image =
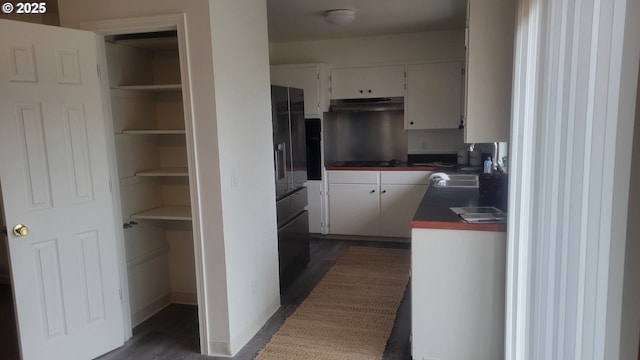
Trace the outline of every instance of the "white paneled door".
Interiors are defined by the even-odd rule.
[[[0,180],[7,224],[10,259],[22,359],[91,359],[123,344],[122,308],[112,200],[110,192],[106,142],[96,57],[96,36],[89,32],[0,20]]]

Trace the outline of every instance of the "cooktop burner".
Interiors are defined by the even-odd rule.
[[[396,159],[390,160],[374,160],[352,161],[344,161],[334,162],[332,166],[341,167],[394,167],[399,165],[400,161]]]

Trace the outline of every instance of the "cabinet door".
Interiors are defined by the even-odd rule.
[[[323,185],[323,181],[309,181],[305,184],[308,190],[308,199],[307,197],[308,205],[309,229],[309,233],[323,233],[324,217]]]
[[[462,104],[462,66],[460,62],[444,62],[440,63],[411,64],[407,66],[407,100],[405,105],[407,113],[407,129],[456,129],[460,125]]]
[[[331,99],[337,99],[360,98],[386,97],[393,97],[404,96],[405,90],[405,86],[404,65],[393,65],[391,66],[385,66],[354,68],[344,68],[332,69],[331,74]]]
[[[391,237],[409,237],[411,234],[410,222],[415,214],[416,210],[426,191],[427,185],[381,185],[380,208],[379,235]]]
[[[405,95],[405,70],[403,65],[397,65],[393,66],[372,67],[368,68],[367,67],[365,97],[396,97]]]
[[[370,235],[374,236],[378,235],[379,202],[378,185],[368,184],[329,184],[329,232],[332,234],[355,235]]]
[[[510,131],[511,104],[515,19],[515,1],[478,0],[469,2],[468,8],[467,51],[467,93],[465,121],[465,143],[481,143],[501,141],[509,141]]]
[[[310,65],[271,66],[271,84],[276,85],[300,88],[304,91],[304,108],[305,117],[320,117],[323,111],[322,106],[322,102],[320,78],[320,66],[317,64],[308,64]]]
[[[367,69],[365,68],[339,68],[331,70],[331,99],[338,99],[361,98],[365,97]]]

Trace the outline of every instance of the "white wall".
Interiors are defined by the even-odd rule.
[[[59,0],[59,9],[61,25],[78,28],[83,21],[180,13],[185,13],[194,125],[197,181],[199,186],[199,213],[201,222],[204,295],[200,294],[200,311],[207,318],[200,331],[207,336],[201,343],[204,353],[211,355],[231,355],[240,349],[279,305],[276,228],[272,157],[266,4],[265,0],[234,1],[230,0],[138,0],[134,2],[123,0],[103,1]]]
[[[465,59],[464,38],[464,30],[429,32],[384,36],[327,40],[270,43],[270,61],[271,65],[305,63],[322,63],[332,66],[388,64],[457,59]],[[454,153],[463,146],[463,131],[455,130],[409,130],[408,135],[408,153]]]
[[[453,59],[464,59],[465,55],[464,44],[464,30],[457,30],[453,31],[427,32],[409,34],[327,40],[270,43],[270,65],[298,63],[324,63],[331,66],[400,63],[418,61],[429,61]]]
[[[237,1],[216,1],[211,2],[214,74],[223,210],[225,249],[226,254],[231,344],[233,354],[250,339],[264,322],[279,306],[278,265],[273,153],[266,6],[265,0]]]
[[[448,153],[455,153],[460,149],[465,147],[463,136],[464,132],[456,129],[442,129],[438,130],[407,130],[408,154]]]

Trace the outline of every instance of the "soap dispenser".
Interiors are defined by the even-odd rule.
[[[492,162],[491,157],[487,157],[484,162],[483,167],[483,172],[486,173],[491,173],[492,171]]]

